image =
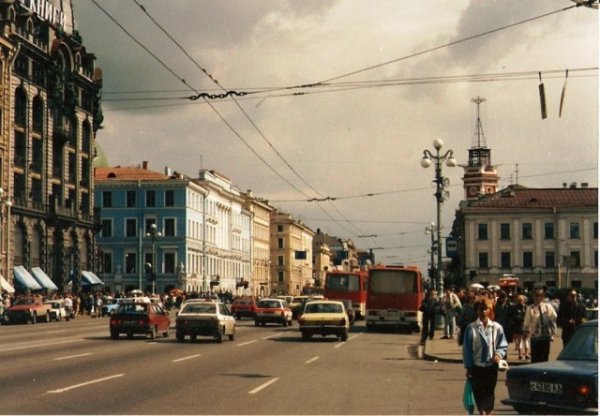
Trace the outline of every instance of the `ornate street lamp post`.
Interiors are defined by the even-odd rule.
[[[157,229],[157,225],[154,223],[152,223],[149,232],[145,235],[151,238],[152,246],[152,263],[150,266],[150,275],[152,283],[152,295],[156,294],[155,293],[156,281],[157,275],[156,270],[157,266],[156,255],[156,240],[158,237],[162,237],[162,233]]]
[[[437,228],[436,224],[432,222],[429,226],[426,227],[425,232],[431,236],[430,261],[430,267],[428,275],[430,279],[429,286],[434,288],[437,282],[435,281],[437,268],[436,263],[435,257],[438,250],[437,245],[436,238],[437,232]]]
[[[424,168],[431,166],[432,160],[435,164],[435,176],[434,183],[436,183],[436,191],[435,195],[437,203],[437,239],[436,243],[437,251],[437,265],[435,273],[436,275],[436,289],[438,293],[442,293],[444,289],[444,279],[442,265],[441,210],[443,202],[449,197],[449,193],[446,189],[449,185],[449,179],[442,176],[442,164],[445,160],[447,167],[456,167],[457,163],[453,156],[453,151],[449,150],[442,154],[440,153],[444,143],[440,138],[433,140],[433,145],[435,149],[435,154],[428,150],[424,150],[421,165]]]

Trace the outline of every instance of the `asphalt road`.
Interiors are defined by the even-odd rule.
[[[437,363],[419,358],[418,335],[386,333],[366,333],[360,321],[352,330],[348,341],[344,343],[333,337],[315,337],[309,342],[302,342],[296,323],[291,327],[270,326],[255,328],[250,320],[239,321],[235,340],[219,344],[208,338],[194,342],[176,343],[172,332],[170,338],[147,339],[143,338],[110,340],[107,318],[79,317],[69,322],[55,322],[0,327],[0,413],[5,414],[465,414],[461,401],[464,376],[462,365],[454,363]],[[511,409],[498,403],[507,395],[502,373],[497,388],[497,414],[515,413]]]

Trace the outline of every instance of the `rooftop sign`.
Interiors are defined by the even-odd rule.
[[[52,4],[47,0],[18,0],[22,7],[35,14],[42,19],[53,25],[58,26],[64,27],[65,23],[65,17],[64,13]]]

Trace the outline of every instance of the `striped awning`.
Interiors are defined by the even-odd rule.
[[[94,285],[104,285],[104,284],[93,272],[89,271],[82,271],[81,274],[84,280],[83,284]]]
[[[58,291],[58,288],[47,274],[39,267],[33,267],[32,270],[33,277],[37,280],[37,282],[41,285],[46,289],[54,291]]]
[[[0,276],[0,286],[2,290],[11,294],[13,294],[15,291],[14,287],[1,275]]]
[[[15,280],[17,284],[26,290],[42,290],[43,288],[27,270],[24,266],[15,266],[13,271]]]

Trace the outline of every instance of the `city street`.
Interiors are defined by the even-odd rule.
[[[301,342],[296,322],[291,328],[272,326],[255,328],[251,320],[239,321],[235,340],[219,344],[210,339],[201,338],[196,342],[176,343],[173,330],[169,338],[147,339],[143,338],[111,340],[108,331],[108,318],[79,317],[72,321],[0,327],[2,367],[0,375],[1,414],[465,414],[461,401],[464,376],[462,364],[430,361],[420,358],[417,334],[366,333],[362,321],[352,329],[348,342],[342,343],[331,337],[315,337],[309,342]],[[496,414],[514,414],[511,408],[501,405],[500,400],[506,397],[504,375],[500,374],[497,390]]]

